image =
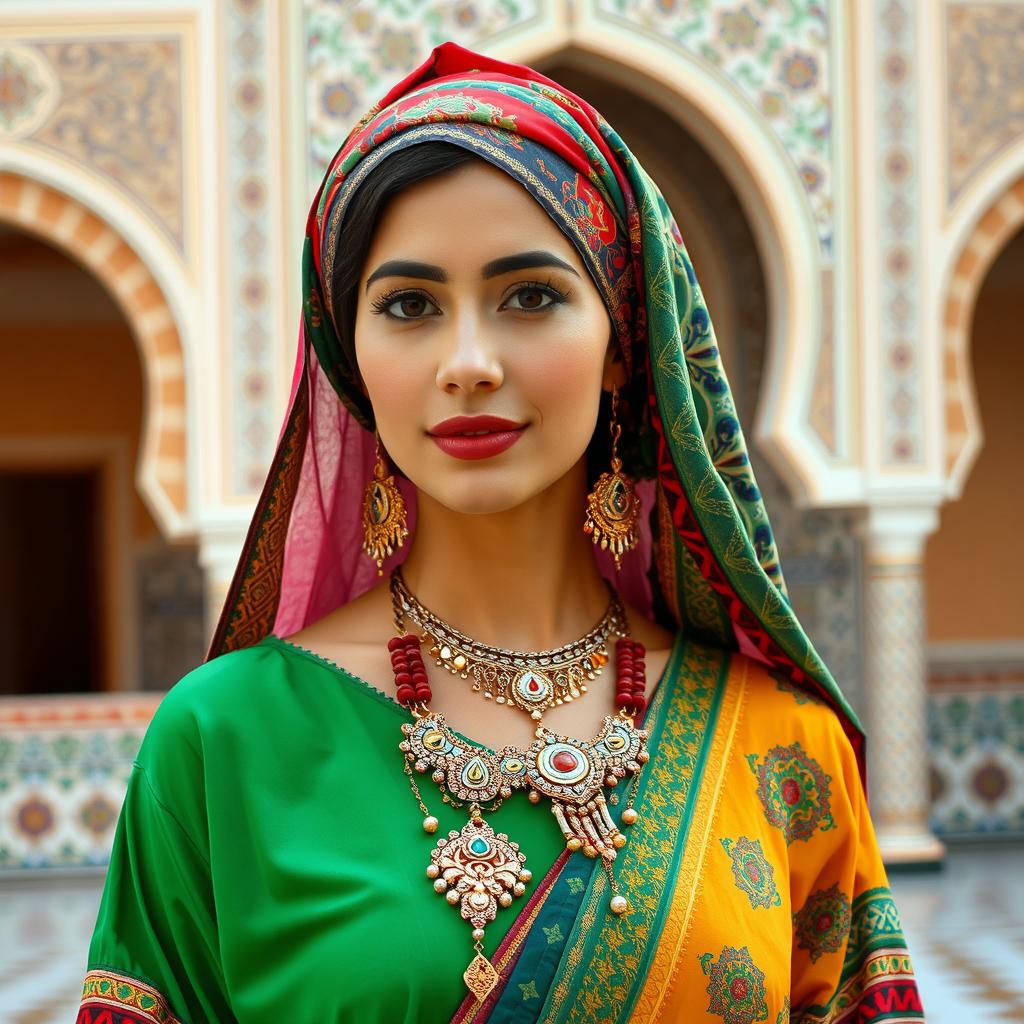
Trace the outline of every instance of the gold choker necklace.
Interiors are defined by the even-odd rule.
[[[608,645],[611,638],[629,635],[626,616],[618,597],[609,586],[609,604],[600,622],[582,638],[557,648],[535,652],[521,652],[485,644],[471,638],[426,609],[409,590],[398,567],[391,576],[391,594],[396,613],[408,618],[430,642],[429,652],[438,666],[463,679],[472,679],[472,690],[495,702],[524,711],[539,723],[547,709],[576,700],[587,692],[587,684],[600,676],[609,659]]]

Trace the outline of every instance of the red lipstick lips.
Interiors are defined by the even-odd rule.
[[[478,460],[496,455],[508,449],[520,438],[527,425],[491,415],[457,416],[438,423],[427,433],[442,451],[457,458],[468,460]]]

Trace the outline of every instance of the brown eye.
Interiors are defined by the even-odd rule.
[[[398,300],[394,305],[398,306],[403,317],[414,318],[423,315],[429,304],[422,296],[413,296]]]
[[[530,284],[520,287],[510,296],[505,305],[520,311],[533,312],[541,311],[566,300],[564,296],[550,287]]]
[[[528,288],[517,293],[520,297],[520,307],[527,309],[531,309],[542,308],[547,298],[550,301],[548,296],[544,295],[539,289],[533,288]]]
[[[412,320],[438,314],[439,310],[433,302],[423,294],[416,292],[389,293],[372,303],[374,311],[398,320]]]

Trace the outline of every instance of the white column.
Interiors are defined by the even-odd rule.
[[[227,522],[204,526],[199,532],[199,560],[204,572],[206,633],[207,643],[211,640],[222,610],[239,559],[249,523],[248,519],[242,521]]]
[[[870,807],[884,861],[889,865],[938,863],[944,855],[944,847],[929,830],[929,786],[926,718],[926,661],[925,598],[922,571],[924,542],[938,524],[935,507],[875,507],[868,510],[865,532],[866,683],[865,696]]]

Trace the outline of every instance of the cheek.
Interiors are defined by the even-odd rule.
[[[409,411],[422,407],[425,392],[433,383],[433,374],[430,367],[416,358],[415,349],[407,348],[400,353],[392,346],[377,339],[371,339],[362,344],[356,343],[356,354],[359,371],[369,396],[382,437],[389,425],[409,420]]]
[[[573,437],[583,432],[588,439],[593,428],[599,403],[607,338],[610,327],[606,321],[589,318],[572,329],[561,332],[547,344],[531,350],[529,365],[523,365],[521,377],[532,401],[541,413],[545,426],[556,425],[571,432]]]

